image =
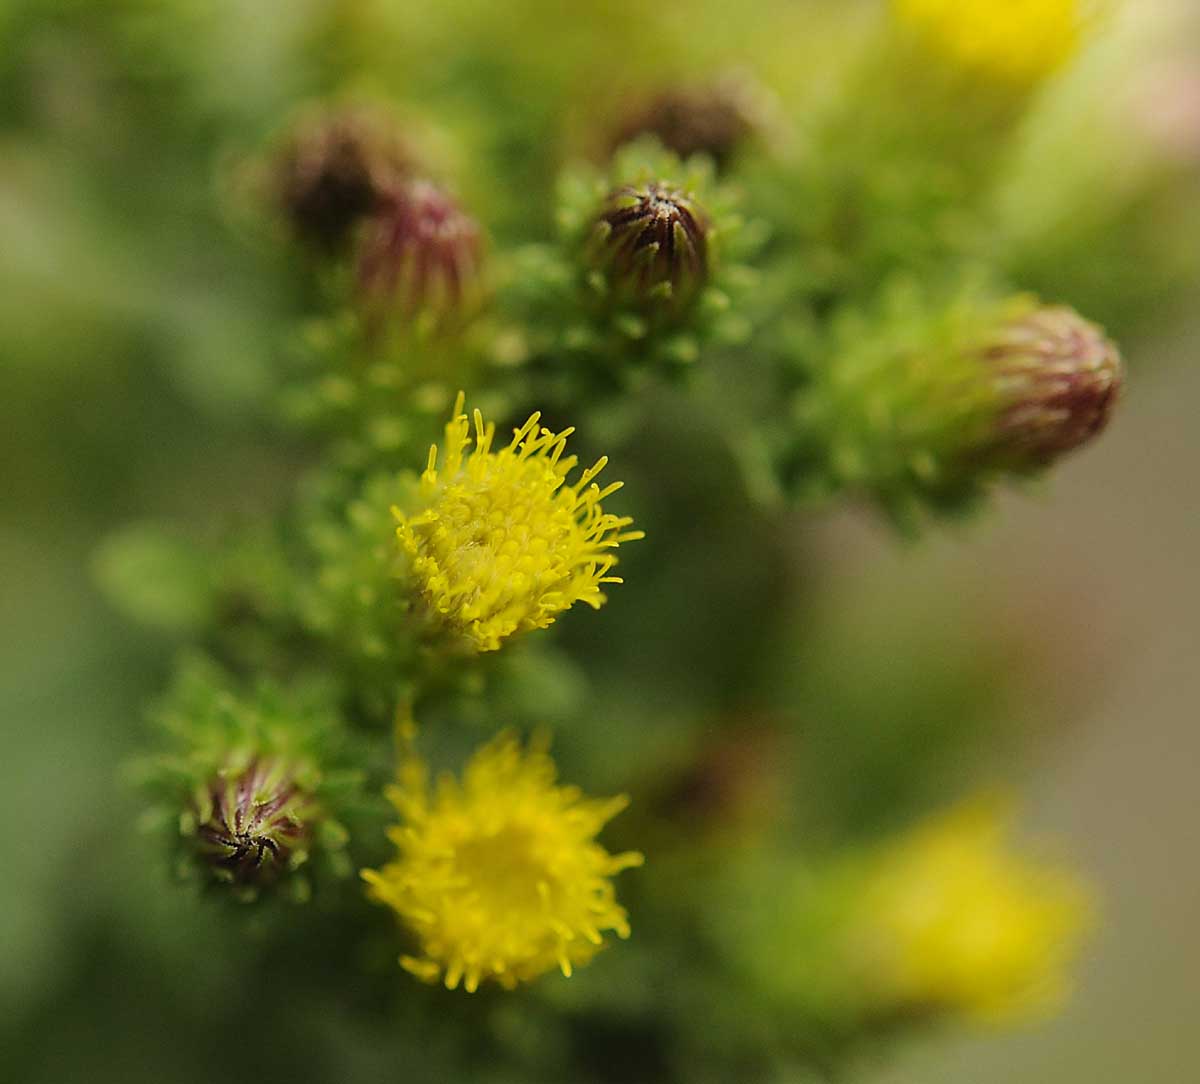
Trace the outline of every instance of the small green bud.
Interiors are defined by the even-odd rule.
[[[358,265],[358,282],[368,310],[377,318],[397,317],[406,323],[423,315],[439,323],[470,314],[481,298],[481,263],[484,243],[480,227],[447,192],[427,180],[409,180],[387,191],[364,231]]]
[[[597,220],[589,244],[589,255],[595,266],[605,272],[611,289],[621,300],[676,314],[688,308],[708,279],[707,219],[704,213],[690,193],[662,180],[639,185],[625,185],[611,192]]]

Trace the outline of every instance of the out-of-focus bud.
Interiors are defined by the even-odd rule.
[[[1105,428],[1122,389],[1123,367],[1118,349],[1099,328],[1065,306],[1046,306],[1034,310],[1002,326],[982,354],[1005,404],[996,422],[996,459],[1011,464],[1015,470],[1040,467],[1087,442]]]
[[[295,778],[284,762],[254,758],[240,768],[223,770],[200,791],[195,812],[198,826],[195,833],[199,850],[217,879],[261,887],[304,860],[309,833],[308,819],[317,812],[316,803]]]
[[[468,315],[476,307],[482,293],[480,272],[483,249],[482,229],[445,190],[426,180],[412,180],[396,186],[384,196],[364,232],[358,266],[358,278],[364,301],[373,316],[382,319],[395,315],[407,322],[423,314],[437,323]]]
[[[389,120],[362,108],[345,107],[305,118],[298,122],[280,149],[274,167],[274,184],[278,205],[295,235],[304,241],[328,252],[346,244],[354,228],[377,207],[383,193],[392,189],[410,168],[409,155]]]
[[[595,266],[606,273],[609,287],[616,299],[653,310],[680,313],[693,301],[708,279],[707,217],[690,193],[663,180],[639,185],[624,185],[610,194],[596,222],[588,247],[589,255]]]
[[[835,322],[834,345],[797,398],[797,479],[817,492],[848,489],[871,493],[900,522],[911,527],[920,510],[958,511],[974,502],[1000,475],[1032,475],[1093,438],[1106,426],[1122,388],[1123,368],[1118,351],[1101,330],[1067,307],[1043,306],[1025,295],[998,301],[977,296],[937,301],[905,287],[891,292],[879,313],[847,312]]]
[[[632,107],[617,127],[610,142],[610,149],[615,149],[643,135],[655,136],[664,147],[685,158],[698,153],[707,154],[719,165],[724,165],[749,138],[764,128],[767,110],[765,93],[746,78],[730,75],[708,84],[687,85],[666,89]]]
[[[746,720],[702,740],[690,760],[658,782],[652,813],[659,819],[684,831],[692,842],[703,841],[717,834],[739,836],[751,835],[775,821],[781,808],[783,789],[783,740],[779,729],[768,722]]]

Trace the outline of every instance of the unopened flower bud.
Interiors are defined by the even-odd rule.
[[[679,826],[693,839],[704,833],[729,832],[734,834],[751,833],[772,822],[779,810],[781,797],[783,741],[776,726],[761,721],[747,721],[730,727],[702,740],[688,762],[659,785],[654,811],[663,820]]]
[[[651,309],[672,313],[680,312],[694,300],[708,278],[707,220],[690,194],[662,181],[636,186],[626,185],[611,193],[595,225],[588,247],[594,266],[607,272],[609,287],[618,299]]]
[[[308,821],[316,809],[311,797],[294,781],[286,765],[278,761],[255,759],[241,768],[220,773],[198,797],[196,812],[198,849],[217,879],[242,885],[263,886],[302,860],[309,833]]]
[[[470,309],[479,296],[483,241],[480,227],[447,192],[430,182],[416,179],[395,187],[381,201],[364,234],[358,269],[359,284],[369,308],[378,316],[397,315],[409,321],[423,312],[440,319]]]
[[[718,165],[726,163],[745,141],[762,127],[764,110],[761,95],[753,85],[743,78],[727,77],[712,83],[670,88],[639,104],[626,115],[615,131],[611,143],[613,150],[644,134],[654,136],[668,149],[684,158],[700,153],[710,155]]]
[[[1118,349],[1101,330],[1068,307],[1052,306],[1039,308],[1005,325],[983,356],[1006,403],[997,421],[997,456],[1018,468],[1042,466],[1085,443],[1104,429],[1119,397],[1123,379],[1123,367]]]
[[[278,203],[293,232],[302,240],[326,251],[337,249],[347,241],[354,227],[375,209],[383,193],[408,171],[408,156],[395,132],[383,118],[362,110],[343,109],[299,123],[281,150],[274,170]]]
[[[921,510],[957,511],[969,506],[1003,475],[1033,475],[1104,430],[1120,394],[1124,373],[1118,350],[1098,328],[1067,307],[1044,306],[1026,295],[1001,300],[969,293],[949,302],[905,287],[892,292],[879,312],[850,314],[838,327],[838,343],[797,398],[799,467],[818,493],[845,489],[873,493],[902,525],[913,527]]]

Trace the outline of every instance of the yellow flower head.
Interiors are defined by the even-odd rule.
[[[976,801],[929,820],[882,851],[869,873],[858,934],[867,964],[887,999],[905,1005],[958,1011],[980,1020],[998,1022],[1055,1008],[1066,992],[1065,970],[1091,917],[1090,898],[1080,883],[1064,871],[1036,867],[1011,852],[1005,844],[1010,825],[1003,803]]]
[[[628,937],[627,913],[616,901],[612,875],[643,862],[640,852],[611,855],[594,839],[603,826],[628,803],[625,796],[599,800],[585,798],[578,788],[555,785],[556,768],[543,743],[525,750],[506,733],[474,753],[461,781],[443,776],[431,795],[422,762],[412,759],[389,795],[403,822],[390,832],[400,857],[379,871],[363,871],[372,898],[394,909],[418,937],[422,955],[401,958],[401,966],[420,978],[473,992],[488,978],[508,989],[558,967],[567,976],[602,948],[604,930]]]
[[[1031,85],[1048,76],[1072,56],[1078,47],[1084,23],[1086,0],[892,0],[899,18],[922,35],[937,52],[958,66],[1000,81]]]
[[[597,609],[606,601],[600,585],[622,581],[610,574],[618,559],[612,551],[622,542],[644,537],[642,532],[627,530],[633,520],[603,512],[601,502],[622,487],[618,481],[601,488],[593,481],[608,461],[602,457],[573,483],[566,482],[578,459],[563,454],[571,428],[556,434],[540,426],[537,412],[515,431],[509,446],[493,452],[494,423],[486,423],[476,409],[473,439],[461,392],[445,431],[443,467],[438,468],[438,446],[433,445],[422,481],[425,509],[410,517],[397,510],[397,534],[429,605],[482,651],[495,650],[512,634],[545,627],[579,600]]]

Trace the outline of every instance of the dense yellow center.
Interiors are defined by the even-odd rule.
[[[605,823],[625,806],[625,799],[588,800],[576,788],[556,786],[554,764],[542,747],[523,751],[511,737],[505,735],[475,753],[460,783],[451,778],[442,779],[431,797],[420,771],[390,793],[403,821],[390,835],[399,850],[399,859],[380,870],[363,872],[374,898],[392,907],[418,937],[422,955],[402,957],[402,965],[420,978],[473,991],[488,978],[508,988],[558,967],[566,976],[602,947],[606,930],[625,938],[630,933],[625,912],[617,903],[611,877],[621,870],[641,863],[642,855],[633,852],[612,856],[594,839]]]
[[[411,559],[413,570],[427,603],[480,650],[496,650],[512,634],[548,626],[558,614],[580,600],[597,609],[605,600],[601,585],[622,582],[610,574],[617,560],[612,551],[622,542],[641,537],[641,532],[625,530],[633,521],[603,512],[601,502],[621,487],[617,482],[602,489],[593,482],[607,461],[603,458],[572,484],[566,481],[577,460],[563,455],[570,429],[558,434],[538,427],[539,415],[532,415],[507,447],[493,453],[494,426],[474,412],[474,448],[469,457],[463,455],[472,440],[461,394],[452,420],[446,427],[444,467],[438,469],[438,447],[432,448],[428,467],[422,479],[426,508],[412,517],[397,511],[399,542]]]

